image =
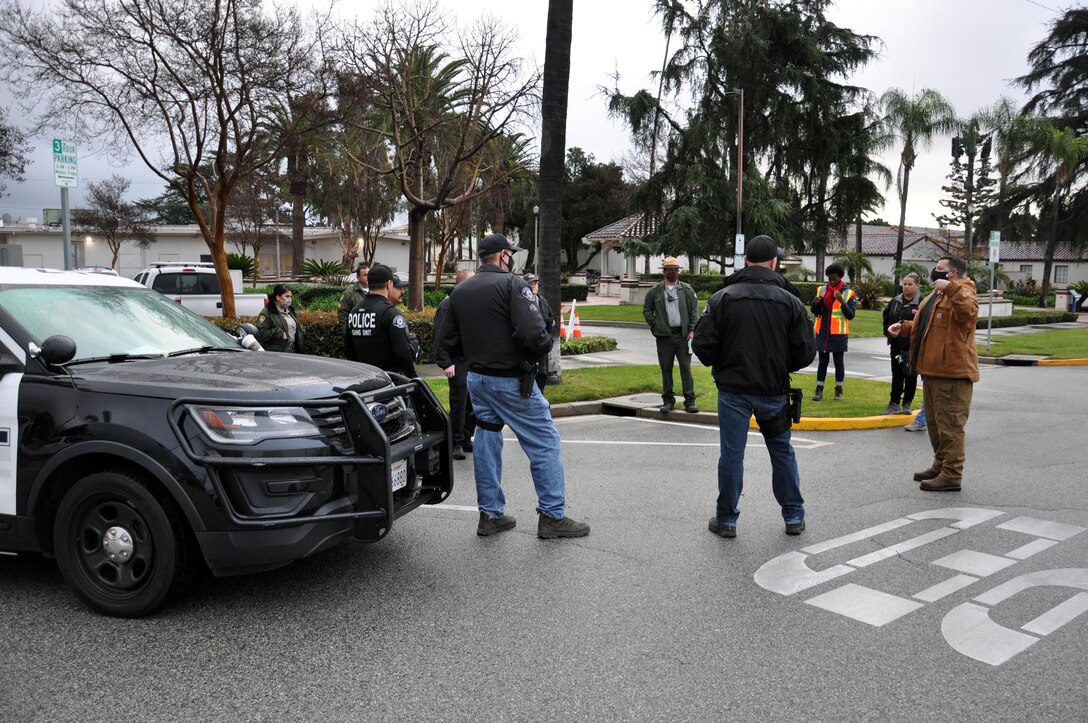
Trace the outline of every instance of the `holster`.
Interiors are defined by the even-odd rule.
[[[798,423],[801,421],[802,409],[803,391],[799,388],[791,388],[789,395],[790,404],[789,405],[789,414],[793,423]]]
[[[521,374],[519,378],[520,382],[520,395],[524,398],[530,397],[536,379],[537,371],[537,364],[534,362],[523,361],[520,365]]]

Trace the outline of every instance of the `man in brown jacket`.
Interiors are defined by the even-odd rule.
[[[964,427],[968,419],[974,382],[980,380],[975,338],[978,307],[975,284],[964,276],[965,266],[963,260],[955,256],[947,256],[940,259],[931,275],[934,291],[922,301],[914,320],[891,324],[887,330],[891,337],[902,335],[910,338],[910,356],[912,367],[922,376],[924,405],[934,460],[929,469],[913,474],[923,491],[958,491],[961,485],[964,460]]]

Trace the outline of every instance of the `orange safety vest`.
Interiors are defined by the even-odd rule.
[[[852,289],[847,288],[844,294],[843,302],[835,300],[831,310],[831,320],[830,335],[849,335],[849,320],[842,314],[842,303],[850,300],[855,294]],[[820,333],[823,314],[816,316],[814,324],[814,334]],[[826,285],[821,285],[817,291],[817,298],[823,298],[826,289]]]

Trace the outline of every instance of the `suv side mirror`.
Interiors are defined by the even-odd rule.
[[[54,335],[44,340],[38,353],[47,364],[56,366],[61,365],[69,361],[75,356],[76,350],[76,343],[70,337],[62,335]]]

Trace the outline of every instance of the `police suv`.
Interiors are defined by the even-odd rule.
[[[426,385],[358,363],[303,355],[248,351],[238,340],[165,297],[133,281],[108,275],[0,267],[0,553],[42,553],[56,558],[65,580],[85,602],[105,614],[132,617],[148,614],[186,584],[202,563],[218,576],[272,569],[354,538],[373,542],[385,536],[399,517],[421,505],[445,501],[453,488],[449,418]]]

